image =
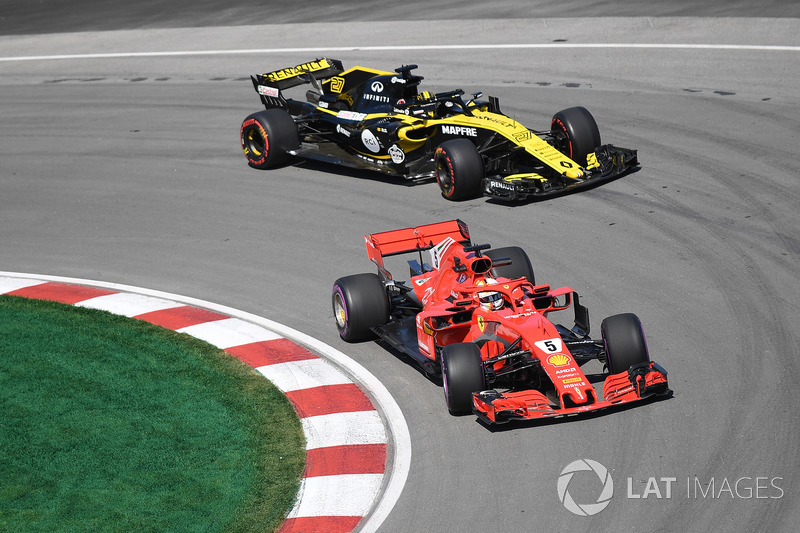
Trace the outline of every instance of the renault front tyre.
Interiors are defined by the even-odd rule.
[[[551,134],[553,138],[555,148],[572,160],[583,166],[587,165],[587,156],[595,150],[601,143],[600,133],[595,119],[588,110],[583,107],[573,107],[557,112],[553,117],[551,123]]]
[[[250,166],[257,169],[268,169],[287,164],[291,159],[290,151],[300,147],[297,125],[291,115],[283,109],[270,109],[251,114],[243,121],[240,132],[241,146]]]
[[[464,200],[478,197],[481,193],[481,185],[485,174],[484,163],[477,149],[470,140],[461,138],[446,141],[437,148],[434,157],[435,175],[443,197],[449,200]]]

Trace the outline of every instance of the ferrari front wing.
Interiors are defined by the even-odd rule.
[[[667,373],[658,363],[650,362],[636,365],[625,371],[608,376],[604,382],[602,400],[590,404],[571,406],[553,406],[545,394],[537,390],[529,390],[506,392],[491,390],[473,393],[473,411],[480,419],[489,424],[500,424],[515,420],[527,420],[559,417],[582,414],[597,411],[654,397],[670,395],[671,391],[668,386]]]
[[[482,185],[483,195],[508,201],[515,201],[524,200],[530,197],[542,197],[599,184],[625,174],[635,168],[638,164],[638,157],[637,150],[618,147],[611,145],[604,145],[597,148],[594,153],[594,163],[587,169],[585,178],[569,178],[564,175],[548,178],[535,174],[531,175],[527,174],[508,176],[491,176],[483,179]]]

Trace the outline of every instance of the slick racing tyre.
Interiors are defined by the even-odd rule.
[[[370,328],[386,324],[389,319],[390,307],[387,293],[380,279],[376,274],[364,273],[339,278],[334,284],[332,295],[332,305],[338,331],[342,339],[349,342],[354,342],[372,338],[373,334]]]
[[[282,109],[270,109],[252,114],[245,119],[242,124],[240,134],[242,148],[250,166],[259,169],[270,169],[287,163],[292,159],[289,151],[299,148],[299,138],[296,124],[290,114]]]
[[[446,404],[451,414],[456,415],[468,414],[472,412],[473,402],[472,393],[481,391],[485,389],[485,376],[480,351],[476,345],[471,343],[457,343],[445,347],[442,352],[442,379]]]
[[[639,363],[646,363],[650,361],[646,343],[640,320],[635,314],[627,313],[609,316],[601,323],[601,332],[606,351],[607,365],[611,374],[622,372]]]
[[[588,110],[583,107],[573,107],[557,112],[551,122],[551,133],[554,139],[554,147],[574,161],[583,166],[587,164],[587,156],[595,150],[601,143],[600,133],[595,119]]]
[[[483,161],[475,146],[467,139],[453,139],[443,143],[437,148],[434,158],[436,180],[441,190],[442,196],[447,199],[456,201],[475,198],[480,195],[482,182],[485,173]]]
[[[482,252],[493,260],[501,258],[511,258],[511,264],[492,267],[492,275],[495,277],[505,277],[511,279],[515,279],[521,277],[525,277],[531,284],[536,285],[534,270],[527,254],[521,247],[505,247],[490,249]]]

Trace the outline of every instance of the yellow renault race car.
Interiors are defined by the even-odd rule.
[[[445,199],[464,200],[484,195],[510,201],[554,194],[608,180],[630,171],[638,165],[637,151],[601,143],[599,129],[592,115],[584,107],[573,107],[554,113],[549,130],[532,130],[503,114],[496,97],[480,100],[483,94],[477,93],[466,99],[461,89],[434,94],[417,89],[423,78],[412,73],[418,65],[404,65],[391,72],[356,66],[345,71],[340,60],[322,58],[313,61],[250,77],[266,109],[249,115],[241,125],[241,145],[250,166],[261,170],[288,164],[296,156],[417,180],[435,178]],[[286,97],[284,91],[302,85],[308,86],[304,101]]]

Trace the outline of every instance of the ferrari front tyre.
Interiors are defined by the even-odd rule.
[[[628,370],[631,366],[642,363],[646,363],[650,361],[649,355],[641,323],[638,317],[630,312],[607,317],[601,324],[601,332],[605,347],[608,368],[611,375]]]
[[[288,163],[291,159],[290,151],[298,148],[300,143],[297,126],[291,115],[283,109],[267,109],[250,115],[243,121],[240,132],[241,145],[249,166],[259,169],[268,169]]]
[[[531,284],[535,285],[535,274],[530,260],[526,252],[521,247],[505,247],[486,250],[482,252],[493,260],[497,258],[510,258],[511,264],[497,266],[493,267],[492,271],[493,277],[505,277],[511,279],[522,277],[526,278]]]
[[[390,308],[388,296],[381,280],[376,274],[364,273],[339,278],[334,284],[332,295],[332,305],[338,331],[342,339],[349,342],[354,342],[374,337],[370,328],[386,324],[389,319]]]
[[[442,379],[446,404],[451,414],[455,415],[468,414],[472,412],[473,403],[472,394],[485,389],[485,377],[480,350],[474,343],[458,343],[446,346],[443,350],[441,355],[442,367]]]
[[[475,198],[480,195],[482,181],[485,174],[484,163],[477,149],[470,140],[461,138],[445,141],[436,150],[434,158],[436,180],[441,190],[442,196],[450,200],[463,200]]]
[[[573,107],[557,112],[553,117],[551,124],[551,133],[554,140],[554,147],[571,159],[581,165],[587,165],[587,155],[593,153],[596,148],[602,144],[599,131],[596,121],[589,111],[583,107]]]

